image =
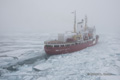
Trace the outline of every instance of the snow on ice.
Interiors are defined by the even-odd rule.
[[[117,36],[119,35],[113,34],[99,34],[100,38],[97,45],[90,47],[87,48],[80,51],[75,52],[67,54],[55,55],[49,56],[46,58],[42,58],[44,54],[45,56],[44,47],[44,41],[49,39],[49,34],[45,35],[41,34],[43,35],[31,36],[24,36],[9,38],[10,37],[1,38],[4,39],[0,41],[0,47],[1,45],[0,52],[0,56],[6,55],[8,56],[12,56],[12,57],[1,57],[0,60],[0,69],[1,73],[0,80],[4,79],[9,80],[120,80],[120,37]],[[20,65],[18,66],[16,71],[10,71],[6,69],[2,68],[9,65],[9,64]],[[32,63],[28,64],[26,62],[22,65],[17,64],[19,63],[17,62],[23,62],[26,60],[30,60],[30,62]],[[34,59],[32,58],[37,58],[35,61],[31,62]],[[17,57],[18,59],[11,58],[13,57]],[[55,35],[54,38],[56,37]]]

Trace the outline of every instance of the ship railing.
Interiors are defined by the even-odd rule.
[[[46,46],[53,47],[68,47],[74,45],[78,45],[84,43],[84,41],[75,41],[71,43],[63,43],[57,44],[59,43],[55,44],[52,43],[51,45],[50,43],[48,44],[46,44]]]
[[[44,44],[71,44],[76,43],[76,41],[72,42],[63,42],[57,41],[59,42],[51,41],[45,41]]]
[[[73,43],[61,43],[57,44],[59,43],[53,43],[55,44],[51,43],[45,44],[48,45],[71,45],[77,43],[75,42]]]
[[[75,43],[77,42],[71,42],[73,43],[69,43],[57,44],[52,44],[48,43],[50,44],[45,44],[46,46],[57,47],[65,47],[66,46],[67,47],[73,45],[77,44]]]
[[[56,40],[52,41],[54,40],[50,41],[45,41],[44,44],[65,44],[67,42],[61,42]]]

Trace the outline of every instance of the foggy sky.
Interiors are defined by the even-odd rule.
[[[42,33],[53,32],[59,32],[72,31],[73,29],[73,22],[74,16],[70,13],[73,12],[75,9],[77,12],[77,21],[81,21],[82,17],[83,19],[86,14],[88,17],[88,25],[92,26],[96,26],[97,30],[100,31],[113,31],[115,30],[120,31],[120,0],[0,0],[0,32],[5,32],[3,33],[10,32],[38,32]]]

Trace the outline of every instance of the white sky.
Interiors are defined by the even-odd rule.
[[[80,21],[86,14],[88,17],[88,25],[93,26],[95,25],[98,31],[104,31],[102,32],[111,31],[120,31],[120,0],[0,0],[0,32],[5,32],[3,33],[10,32],[38,32],[42,33],[53,32],[62,32],[69,31],[73,29],[73,14],[70,13],[73,12],[75,9],[77,12],[77,21]]]

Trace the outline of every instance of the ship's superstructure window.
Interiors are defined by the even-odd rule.
[[[77,45],[79,43],[74,43]]]
[[[59,45],[54,45],[54,47],[59,47]]]
[[[74,45],[76,44],[71,44]]]
[[[64,45],[61,45],[61,47],[64,47]]]
[[[71,45],[67,44],[66,47],[67,47]]]
[[[46,45],[46,47],[52,47],[52,45]]]

